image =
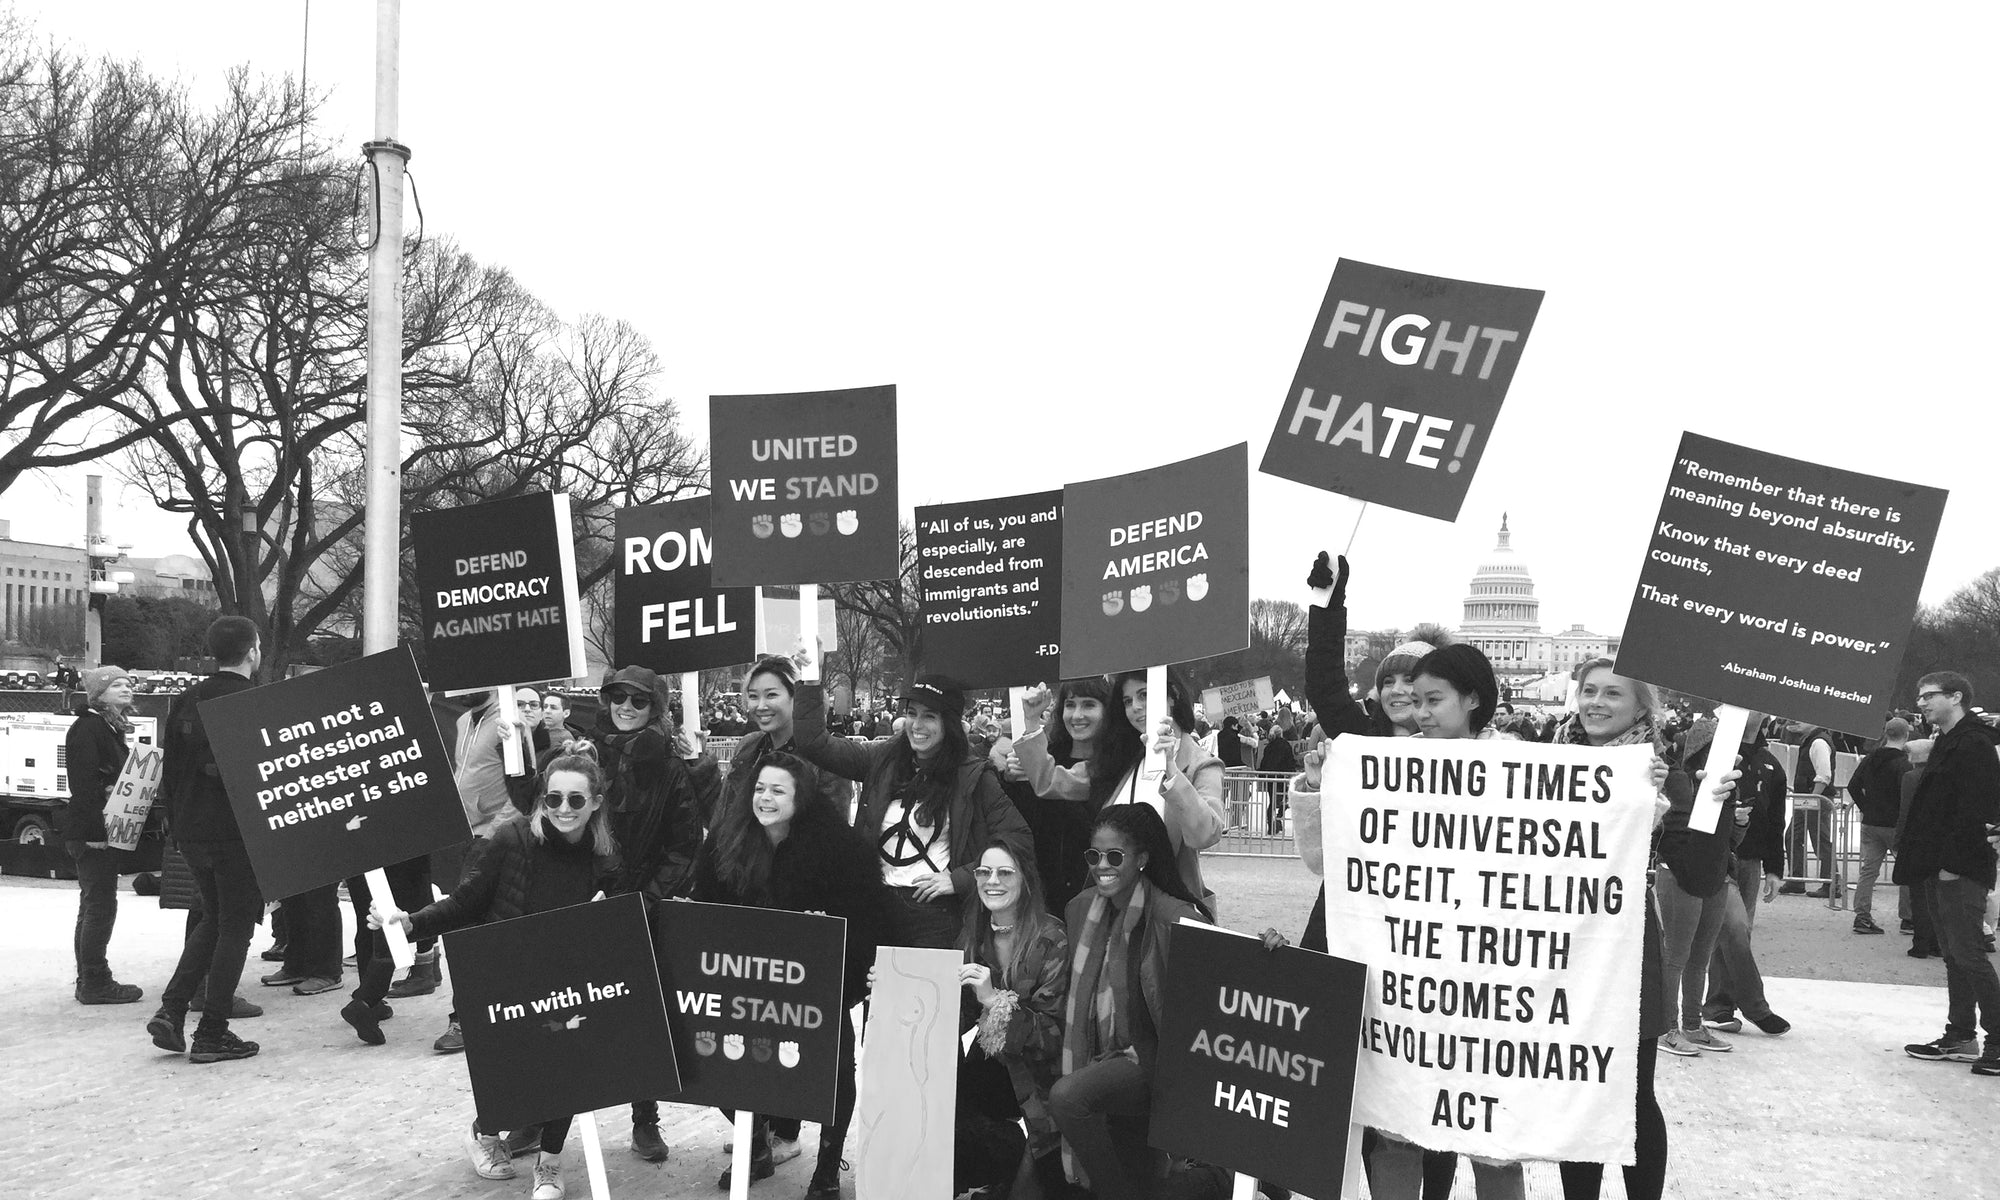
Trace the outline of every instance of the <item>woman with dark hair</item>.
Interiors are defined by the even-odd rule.
[[[849,1009],[864,998],[876,947],[889,937],[890,909],[873,846],[852,827],[830,797],[819,774],[799,756],[771,751],[738,767],[750,786],[732,792],[698,861],[694,884],[695,900],[834,915],[847,919],[847,943],[841,1007],[841,1046],[835,1121],[821,1128],[816,1167],[806,1194],[809,1200],[828,1200],[839,1195],[841,1154],[855,1103],[854,1031]],[[776,1168],[765,1122],[761,1117],[754,1126],[751,1156],[752,1181],[770,1176]],[[726,1189],[732,1180],[726,1171],[719,1185]]]
[[[474,859],[454,893],[413,913],[382,907],[378,896],[368,915],[368,927],[378,931],[390,923],[399,924],[413,939],[588,902],[616,869],[616,852],[602,774],[592,756],[572,753],[552,760],[541,777],[542,797],[532,816],[507,820],[495,826],[484,853]],[[562,1200],[562,1149],[571,1120],[567,1116],[542,1122],[531,1200]],[[516,1175],[503,1133],[475,1120],[466,1149],[477,1174],[486,1179],[510,1179]],[[341,1012],[364,1042],[381,1045],[382,1034],[367,1001],[356,999]],[[382,983],[386,985],[388,954],[378,946]]]
[[[1016,1178],[1032,1174],[1049,1200],[1057,1200],[1067,1192],[1059,1152],[1060,1138],[1048,1109],[1048,1094],[1055,1081],[1062,1041],[1063,1007],[1068,985],[1068,948],[1063,924],[1047,910],[1038,874],[1021,863],[1006,846],[996,841],[988,846],[974,870],[975,892],[965,902],[966,913],[959,946],[967,958],[959,976],[970,997],[962,1028],[978,1028],[977,1037],[961,1067],[960,1104],[971,1102],[981,1109],[978,1116],[1007,1123],[1020,1117],[1028,1131],[1027,1150]],[[981,1103],[992,1089],[981,1086],[981,1078],[996,1071],[1009,1088],[1011,1105]]]
[[[895,930],[893,944],[945,949],[956,946],[962,926],[960,903],[973,887],[972,869],[983,849],[996,839],[1008,845],[1020,862],[1032,862],[1032,834],[985,757],[972,757],[963,725],[964,697],[957,685],[936,675],[918,679],[901,698],[902,728],[887,741],[862,745],[826,734],[824,691],[818,683],[801,684],[795,710],[795,747],[798,755],[829,773],[864,784],[863,803],[855,824],[877,846],[882,877],[891,890]]]
[[[755,661],[743,681],[742,704],[752,727],[735,746],[734,757],[751,763],[770,751],[794,752],[795,737],[795,704],[799,680],[797,667],[792,659],[772,654]],[[821,783],[844,821],[849,819],[853,796],[852,785],[846,780],[821,776]],[[725,804],[747,797],[755,781],[746,773],[734,774],[724,781]],[[718,823],[720,811],[708,815],[711,828]]]
[[[1111,684],[1103,675],[1063,681],[1051,707],[1046,687],[1030,690],[1024,705],[1026,732],[1009,744],[999,763],[1010,796],[1034,833],[1035,865],[1042,882],[1049,913],[1059,917],[1071,899],[1087,886],[1083,858],[1101,801],[1092,802],[1089,781],[1093,773],[1116,779],[1138,758],[1139,738],[1127,723],[1114,719]]]
[[[1170,927],[1186,916],[1210,921],[1210,914],[1188,890],[1177,869],[1166,826],[1150,804],[1116,804],[1101,812],[1086,855],[1094,887],[1071,901],[1064,924],[1070,933],[1069,979],[1060,1062],[1061,1076],[1050,1089],[1049,1109],[1068,1147],[1071,1180],[1091,1189],[1100,1200],[1128,1200],[1146,1195],[1156,1171],[1146,1139],[1152,1076],[1157,1055]]]

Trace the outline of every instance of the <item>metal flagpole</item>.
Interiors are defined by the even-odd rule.
[[[397,645],[400,530],[400,433],[403,227],[402,210],[403,179],[410,149],[395,140],[398,128],[400,0],[377,0],[375,139],[364,145],[370,169],[372,224],[369,263],[368,419],[367,423],[362,640],[364,653],[383,652]]]

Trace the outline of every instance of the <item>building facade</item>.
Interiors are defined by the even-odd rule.
[[[20,642],[38,639],[37,624],[58,614],[74,614],[86,600],[88,593],[88,556],[82,548],[12,540],[10,523],[0,520],[0,607],[0,642]]]

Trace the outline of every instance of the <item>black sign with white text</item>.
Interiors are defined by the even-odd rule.
[[[410,523],[425,645],[427,677],[432,687],[450,692],[528,682],[580,678],[586,671],[568,496],[540,493],[475,505],[410,514]]]
[[[638,665],[666,674],[730,666],[750,661],[756,656],[756,588],[717,588],[711,582],[712,547],[708,498],[701,497],[619,510],[616,516],[617,571],[614,610],[615,661],[619,666]]]
[[[1062,492],[1049,492],[916,508],[915,525],[926,667],[971,688],[1025,685],[1047,677],[1056,663],[1061,632]]]

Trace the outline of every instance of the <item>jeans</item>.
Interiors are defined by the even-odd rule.
[[[540,1125],[540,1150],[545,1153],[559,1154],[562,1150],[574,1117],[564,1116],[543,1121]],[[480,1134],[487,1136],[499,1136],[503,1131],[489,1128],[485,1122],[475,1121],[475,1127]]]
[[[434,901],[429,858],[424,857],[393,864],[384,869],[395,906],[413,914]],[[356,931],[353,945],[358,969],[365,971],[377,944],[367,927],[367,916],[372,897],[365,876],[354,876],[346,881],[356,920]],[[437,946],[437,939],[433,937],[416,942],[418,952],[427,952]]]
[[[79,982],[86,984],[109,983],[113,977],[106,957],[116,919],[118,899],[118,852],[108,849],[91,849],[84,842],[72,841],[65,845],[76,866],[79,888],[79,902],[73,942]]]
[[[1383,1135],[1368,1163],[1369,1192],[1377,1200],[1418,1200],[1423,1190],[1426,1151],[1420,1146]],[[1483,1200],[1525,1200],[1525,1183],[1523,1169],[1520,1163],[1488,1164],[1473,1160],[1473,1170],[1476,1196]]]
[[[1683,891],[1664,862],[1657,872],[1656,897],[1663,925],[1662,941],[1665,995],[1671,1006],[1678,995],[1679,1028],[1690,1031],[1700,1029],[1707,966],[1713,954],[1727,911],[1727,884],[1710,897],[1697,897]]]
[[[1760,901],[1764,865],[1757,859],[1735,859],[1732,866],[1732,884],[1741,899],[1745,915],[1744,932],[1746,943],[1754,932],[1755,915]],[[1721,1021],[1735,1017],[1737,1004],[1729,989],[1727,964],[1722,963],[1718,940],[1718,953],[1712,958],[1709,970],[1707,997],[1703,1007],[1704,1020]]]
[[[1913,930],[1911,950],[1936,955],[1940,950],[1931,900],[1931,890],[1937,881],[1934,876],[1929,880],[1921,880],[1905,887],[1911,898]]]
[[[1807,810],[1794,810],[1787,836],[1789,874],[1796,878],[1812,878],[1806,871],[1806,847],[1809,840],[1819,866],[1818,879],[1831,881],[1832,877],[1832,802],[1829,797],[1820,796],[1817,817],[1812,817]]]
[[[1976,881],[1961,878],[1951,880],[1931,879],[1925,888],[1931,908],[1934,931],[1947,968],[1948,1008],[1946,1036],[1957,1041],[1976,1035],[1975,1015],[1990,1045],[2000,1045],[2000,976],[1984,951],[1982,926],[1987,888]]]
[[[1755,1022],[1771,1015],[1760,972],[1751,949],[1751,930],[1748,911],[1737,886],[1724,886],[1719,896],[1724,909],[1709,967],[1709,1004],[1718,991],[1730,998],[1733,1006],[1740,1007],[1744,1015]],[[1708,1004],[1704,1004],[1703,1011],[1707,1015]]]
[[[1049,1111],[1099,1200],[1135,1200],[1148,1194],[1151,1185],[1150,1154],[1145,1141],[1145,1120],[1150,1112],[1150,1072],[1133,1058],[1120,1054],[1096,1060],[1057,1080],[1050,1090]],[[1112,1117],[1137,1118],[1136,1124],[1123,1123],[1123,1128],[1113,1129]]]
[[[916,901],[913,888],[892,887],[891,920],[895,945],[920,948],[952,949],[956,947],[962,919],[961,897],[951,896],[928,902]]]
[[[178,846],[191,871],[202,900],[202,917],[185,943],[182,954],[161,1001],[168,1013],[182,1017],[203,978],[208,982],[205,995],[218,1001],[205,1006],[196,1035],[226,1032],[230,1002],[240,982],[253,930],[261,917],[264,902],[242,842],[182,842]]]
[[[309,977],[339,979],[343,973],[341,940],[342,926],[336,884],[329,884],[280,901],[280,913],[284,918],[283,934],[279,934],[274,922],[274,935],[285,943],[286,954],[282,964],[287,971]]]
[[[1856,919],[1872,916],[1872,898],[1884,858],[1892,848],[1895,838],[1895,826],[1876,826],[1864,824],[1860,827],[1861,857],[1857,884],[1852,905]]]

